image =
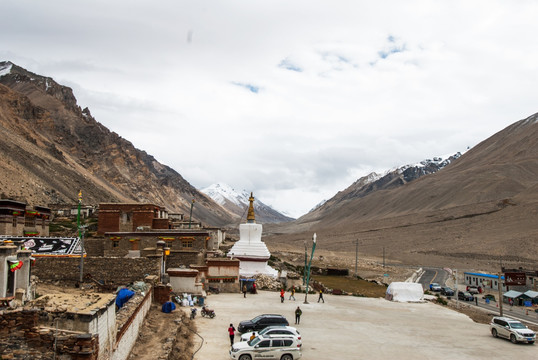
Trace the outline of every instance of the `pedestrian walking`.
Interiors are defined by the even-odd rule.
[[[475,303],[477,307],[478,305],[478,296],[475,296]]]
[[[231,346],[233,346],[235,333],[236,329],[234,327],[231,323],[228,329],[230,340]]]
[[[291,291],[291,293],[289,299],[290,301],[293,297],[294,302],[296,300],[294,296],[295,292],[295,288],[293,285],[290,291]]]
[[[297,308],[295,311],[295,324],[299,324],[300,322],[300,318],[302,314],[302,311],[298,305]]]
[[[284,297],[285,297],[284,293],[285,293],[283,288],[281,288],[280,295],[281,303],[285,302],[284,301]]]
[[[256,283],[254,282],[252,285],[252,293],[255,294],[257,293],[256,287]]]
[[[320,300],[323,301],[324,304],[323,291],[323,289],[320,289],[319,292],[318,304],[320,301]]]
[[[247,284],[243,285],[242,291],[245,299],[246,297],[247,289],[246,285]]]

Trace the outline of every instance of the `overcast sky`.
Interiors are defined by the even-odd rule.
[[[516,121],[538,112],[538,1],[358,1],[229,0],[155,1],[45,1],[3,0],[0,27],[0,60],[9,60],[33,72],[54,78],[58,83],[72,87],[81,108],[88,107],[95,119],[172,168],[199,189],[220,181],[238,190],[252,191],[259,200],[296,218],[372,171],[383,172],[394,167],[464,150],[473,146]]]

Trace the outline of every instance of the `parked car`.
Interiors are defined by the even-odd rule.
[[[454,296],[454,290],[449,287],[442,287],[441,290],[441,294],[447,296]]]
[[[479,294],[480,292],[478,288],[479,287],[473,286],[467,286],[467,292],[469,292],[471,294]]]
[[[461,300],[469,301],[473,301],[474,299],[473,295],[472,295],[468,292],[467,291],[463,292],[464,291],[458,291],[458,299]]]
[[[501,337],[509,339],[513,343],[521,342],[525,342],[531,344],[535,342],[536,338],[536,334],[526,326],[517,320],[506,317],[493,317],[493,318],[490,324],[490,329],[493,337]]]
[[[492,301],[496,301],[495,296],[491,294],[487,294],[482,297],[482,298],[486,300],[490,299],[488,300]]]
[[[289,336],[293,337],[297,339],[301,342],[301,336],[299,332],[296,328],[288,326],[269,326],[257,332],[256,336],[263,335],[280,335]],[[241,341],[249,341],[251,336],[254,332],[248,332],[241,335]]]
[[[238,332],[243,333],[254,331],[259,331],[269,326],[287,326],[290,324],[285,317],[281,315],[275,314],[262,314],[250,320],[241,321],[238,327]]]
[[[431,283],[429,286],[430,290],[433,291],[437,292],[441,291],[441,286],[437,283]]]
[[[231,358],[241,360],[249,360],[261,358],[268,359],[291,360],[295,360],[301,358],[301,345],[298,340],[292,337],[284,337],[277,335],[260,335],[252,340],[234,343],[229,352]]]

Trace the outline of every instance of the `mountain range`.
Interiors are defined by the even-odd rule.
[[[383,175],[373,173],[360,179],[296,221],[277,213],[257,200],[257,221],[267,223],[265,240],[269,246],[302,248],[304,240],[311,238],[312,232],[318,232],[319,250],[350,253],[358,242],[361,253],[378,256],[385,248],[388,256],[403,263],[420,264],[462,264],[468,266],[495,267],[500,261],[535,265],[538,260],[536,240],[538,233],[538,113],[511,125],[462,154],[436,158],[389,171]],[[192,217],[211,226],[237,225],[243,219],[248,193],[236,193],[223,184],[199,191],[175,171],[96,121],[88,109],[80,109],[70,88],[60,85],[51,78],[35,74],[9,62],[0,62],[0,197],[24,201],[31,205],[76,204],[79,189],[83,190],[83,202],[89,204],[104,202],[150,202],[165,206],[169,211],[188,213],[192,199],[196,200]]]
[[[357,243],[361,253],[380,257],[385,250],[386,255],[403,263],[439,266],[456,266],[479,269],[499,269],[499,263],[535,268],[538,260],[538,216],[538,114],[534,114],[509,126],[483,141],[453,161],[441,170],[397,187],[388,186],[368,193],[377,181],[361,179],[323,205],[293,222],[265,228],[270,234],[266,241],[279,246],[290,244],[298,246],[314,232],[318,233],[318,245],[330,251],[353,251]],[[404,179],[396,179],[396,183],[401,183]]]
[[[250,193],[245,190],[239,192],[235,191],[232,187],[226,184],[219,183],[208,186],[200,191],[207,195],[217,203],[226,209],[239,217],[240,221],[246,221],[246,214],[249,204]],[[257,199],[253,203],[257,223],[277,223],[290,221],[294,219],[279,212]]]

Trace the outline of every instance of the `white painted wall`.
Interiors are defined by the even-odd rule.
[[[139,331],[151,306],[152,298],[151,292],[144,300],[140,305],[140,309],[135,316],[128,329],[124,333],[120,340],[116,344],[114,351],[112,352],[112,356],[108,357],[108,359],[115,360],[126,360],[128,357],[138,337]]]

